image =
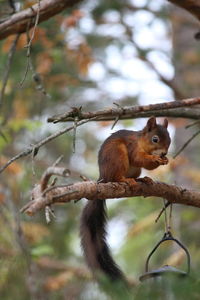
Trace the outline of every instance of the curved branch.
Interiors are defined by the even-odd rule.
[[[62,114],[48,118],[48,122],[58,123],[59,122],[63,122],[74,121],[75,118],[78,118],[78,120],[87,119],[98,117],[98,121],[107,120],[114,120],[117,116],[121,119],[126,119],[144,117],[153,116],[151,115],[158,116],[166,116],[181,117],[196,119],[200,119],[200,109],[196,108],[191,111],[185,109],[190,106],[190,107],[195,105],[200,104],[200,97],[195,98],[185,99],[178,101],[172,101],[163,103],[151,104],[142,106],[136,105],[135,106],[123,107],[118,105],[115,107],[99,111],[93,112],[82,112],[82,107],[79,108],[73,107],[72,110]]]
[[[26,32],[28,26],[28,28],[29,28],[33,27],[35,23],[35,19],[37,15],[38,9],[38,3],[30,7],[12,15],[9,19],[0,24],[0,40],[1,40],[13,34],[21,33]],[[65,8],[70,7],[79,2],[81,1],[79,0],[41,0],[39,6],[40,4],[40,11],[38,23],[39,23],[46,20],[55,15],[63,11]]]
[[[27,26],[30,28],[34,26],[35,21],[34,20],[36,17],[38,9],[38,4],[35,4],[29,8],[23,10],[14,14],[7,20],[0,24],[0,40],[4,39],[9,36],[13,34],[21,33],[26,32]],[[53,16],[63,11],[65,8],[70,7],[83,0],[40,0],[40,10],[39,23],[43,21],[47,20]],[[200,20],[200,5],[199,1],[195,0],[167,0],[170,2],[186,10],[192,14]]]
[[[147,182],[140,182],[138,179],[137,185],[131,186],[126,183],[117,183],[113,182],[107,183],[99,183],[91,181],[84,182],[80,182],[67,186],[55,186],[51,189],[47,189],[46,192],[43,189],[43,185],[42,181],[46,179],[44,174],[40,184],[35,187],[32,192],[32,200],[21,209],[21,211],[29,215],[33,215],[42,209],[52,204],[59,203],[67,203],[73,200],[77,201],[83,198],[86,198],[90,200],[101,199],[105,199],[129,197],[135,197],[139,196],[148,197],[152,196],[164,198],[172,203],[176,203],[198,207],[200,207],[200,192],[192,190],[188,190],[178,186],[174,185],[167,184],[162,182],[156,182],[152,180],[150,184],[148,180]],[[49,176],[49,171],[44,173]],[[56,174],[53,171],[52,174]],[[63,172],[57,172],[60,174]]]
[[[200,110],[198,105],[194,108],[188,108],[188,106],[192,106],[200,104],[200,97],[197,98],[185,99],[178,101],[174,101],[163,103],[153,104],[142,106],[120,107],[119,105],[115,108],[113,108],[95,112],[82,112],[81,108],[72,108],[72,110],[61,115],[50,117],[47,121],[56,123],[59,122],[70,121],[77,122],[76,127],[83,125],[83,124],[93,120],[99,121],[106,120],[117,120],[130,119],[144,117],[149,117],[153,115],[157,117],[160,116],[177,117],[195,119],[200,120]],[[15,161],[32,153],[35,156],[37,153],[39,148],[53,140],[59,136],[75,128],[73,124],[73,126],[65,128],[45,138],[26,148],[26,149],[10,159],[7,163],[0,167],[0,173],[4,171],[7,167]],[[82,120],[78,122],[77,120]]]
[[[178,6],[185,9],[186,10],[196,17],[196,18],[200,20],[200,4],[199,0],[167,0],[170,2],[177,6]]]

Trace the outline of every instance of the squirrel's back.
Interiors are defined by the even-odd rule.
[[[170,138],[167,130],[168,122],[165,118],[163,125],[156,124],[156,120],[153,116],[147,122],[146,126],[140,131],[121,130],[114,133],[104,141],[100,149],[98,159],[100,175],[99,182],[125,182],[132,185],[136,184],[135,178],[139,177],[141,167],[145,167],[147,169],[155,169],[160,165],[169,163],[166,156],[170,142]],[[81,219],[81,241],[86,260],[95,277],[102,273],[112,280],[120,280],[126,282],[125,277],[112,258],[109,248],[106,242],[106,224],[107,218],[105,208],[105,200],[96,200],[88,201],[83,211]]]

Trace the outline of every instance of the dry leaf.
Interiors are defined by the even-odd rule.
[[[66,29],[70,27],[74,27],[76,26],[78,21],[84,16],[84,12],[80,10],[74,10],[71,15],[65,18],[62,22],[62,28],[63,26],[65,30]]]
[[[22,99],[18,94],[13,103],[14,118],[17,119],[27,119],[29,115],[28,110],[28,103]]]
[[[37,73],[44,75],[48,74],[51,70],[53,62],[53,58],[51,56],[48,52],[42,52],[44,53],[40,53],[37,57],[37,67],[36,69]]]
[[[0,204],[3,204],[5,200],[5,194],[2,192],[0,192]]]
[[[50,235],[50,233],[49,229],[45,226],[41,224],[37,223],[27,222],[22,222],[22,230],[27,240],[31,243],[36,243],[40,241],[45,237]]]
[[[5,171],[6,172],[11,175],[16,175],[20,174],[23,170],[20,164],[16,162],[14,162],[10,165],[9,165]],[[1,156],[0,160],[0,164],[3,165],[10,159],[4,156]]]
[[[60,289],[67,285],[71,280],[72,280],[73,276],[72,272],[66,271],[59,274],[60,275],[48,277],[44,285],[45,289],[49,291],[55,291]]]
[[[70,56],[71,59],[76,65],[81,75],[85,76],[87,74],[88,70],[90,64],[94,62],[94,60],[92,56],[92,51],[90,47],[85,43],[81,43],[75,48],[71,49],[67,48],[67,56],[68,60]]]

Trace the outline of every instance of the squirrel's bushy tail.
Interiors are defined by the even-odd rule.
[[[100,273],[104,273],[108,278],[112,280],[125,281],[125,277],[116,264],[111,256],[109,248],[106,242],[106,220],[107,218],[105,208],[105,200],[92,200],[88,202],[83,210],[81,220],[81,240],[82,246],[87,263],[89,267],[96,276]]]

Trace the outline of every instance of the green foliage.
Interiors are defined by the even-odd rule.
[[[54,253],[53,248],[50,246],[46,244],[44,245],[40,245],[33,248],[32,247],[31,253],[35,258],[40,257],[46,255],[53,255]]]
[[[14,119],[10,121],[7,128],[11,130],[16,133],[23,129],[27,129],[29,131],[34,131],[39,129],[39,126],[40,128],[42,124],[41,121],[37,121],[25,119]]]

